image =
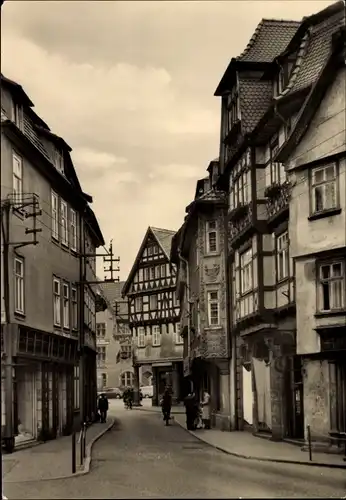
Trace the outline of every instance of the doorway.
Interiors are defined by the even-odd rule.
[[[286,416],[287,420],[286,425],[286,434],[288,438],[295,439],[304,439],[304,411],[303,390],[302,361],[300,356],[295,356],[287,358],[286,385],[286,411]]]
[[[37,419],[36,410],[36,391],[35,366],[28,363],[25,365],[16,367],[16,387],[17,425],[18,433],[15,439],[16,445],[36,438],[36,423]]]

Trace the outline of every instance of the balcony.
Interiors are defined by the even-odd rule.
[[[251,204],[240,204],[230,212],[228,217],[229,223],[229,241],[230,243],[242,233],[244,233],[252,224],[252,217],[253,213]]]
[[[37,149],[50,161],[52,161],[51,160],[45,148],[39,138],[37,132],[36,132],[33,124],[29,118],[24,114],[23,117],[23,126],[22,130],[24,134]]]
[[[289,208],[289,202],[292,190],[292,186],[290,182],[286,181],[280,184],[276,183],[272,184],[267,187],[264,194],[267,199],[266,203],[266,207],[269,221],[272,221],[287,213]]]

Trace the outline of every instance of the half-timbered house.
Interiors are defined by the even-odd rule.
[[[182,364],[183,340],[180,334],[179,313],[179,306],[175,295],[176,275],[176,265],[170,262],[170,255],[172,239],[175,233],[174,231],[149,227],[146,233],[132,268],[122,290],[122,294],[128,298],[129,323],[134,347],[135,389],[138,394],[139,372],[139,366],[145,366],[152,370],[153,392],[153,405],[157,404],[166,384],[172,385],[175,400],[180,399],[183,370]]]
[[[251,135],[272,102],[273,97],[271,68],[275,65],[274,59],[284,51],[299,27],[300,22],[280,20],[264,20],[259,24],[245,51],[237,59],[232,59],[215,93],[222,98],[220,158],[220,177],[217,185],[229,194],[228,259],[229,263],[231,306],[231,340],[234,363],[234,390],[232,394],[232,401],[235,417],[235,428],[242,429],[249,425],[255,430],[272,430],[272,425],[275,421],[271,411],[272,401],[270,380],[275,378],[269,368],[270,357],[267,342],[267,334],[273,327],[272,316],[268,314],[269,305],[264,290],[271,291],[273,287],[266,288],[267,273],[272,274],[273,266],[265,267],[265,256],[272,256],[271,247],[267,248],[271,238],[268,234],[266,205],[259,188],[265,175],[265,164],[256,155],[256,150],[251,141]],[[257,385],[254,376],[256,369]]]

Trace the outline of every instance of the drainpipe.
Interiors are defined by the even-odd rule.
[[[191,336],[190,331],[191,327],[190,300],[190,290],[189,269],[189,265],[188,260],[182,257],[181,252],[182,251],[178,250],[178,254],[179,260],[185,264],[186,268],[186,287],[187,293],[188,315],[188,350],[189,368],[190,368],[191,346]]]

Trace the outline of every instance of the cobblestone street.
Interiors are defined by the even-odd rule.
[[[112,403],[111,415],[117,417],[117,424],[97,442],[93,448],[91,470],[88,475],[63,480],[5,483],[4,492],[9,499],[40,498],[163,498],[208,498],[245,497],[270,498],[295,497],[327,497],[340,498],[346,495],[346,477],[345,470],[261,462],[241,459],[229,456],[202,442],[187,432],[175,422],[169,428],[163,425],[160,415],[153,412],[123,410],[121,402]]]

